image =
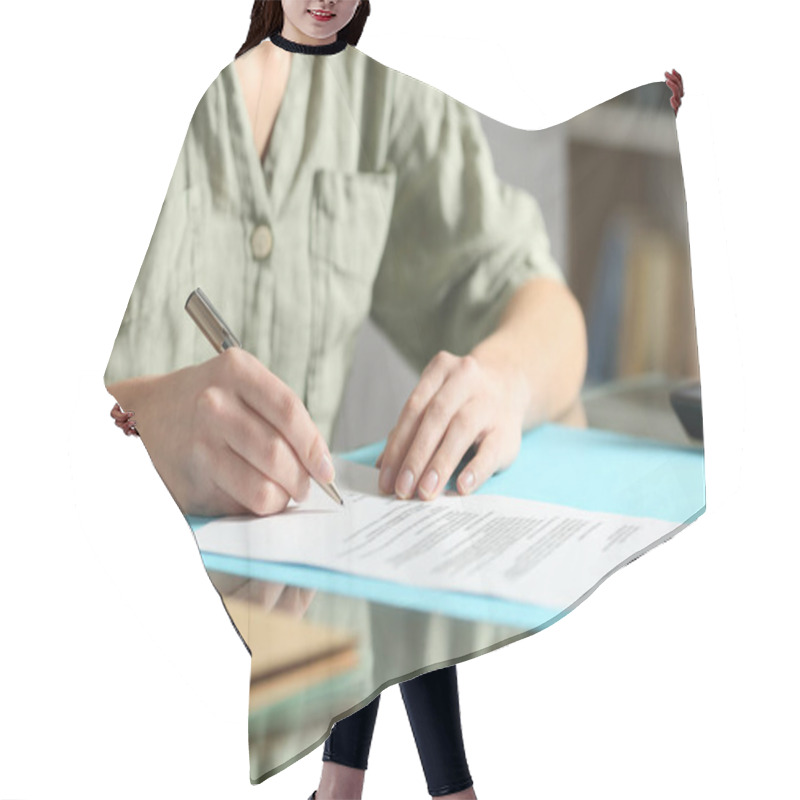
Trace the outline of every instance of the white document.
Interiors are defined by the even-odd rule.
[[[676,522],[584,511],[557,505],[500,496],[446,494],[433,501],[401,500],[378,493],[378,470],[336,459],[336,481],[346,505],[337,506],[313,483],[309,498],[301,504],[291,504],[283,513],[268,517],[228,517],[208,523],[195,532],[201,551],[266,561],[304,564],[412,585],[494,596],[561,610],[571,606],[612,571],[676,531]]]

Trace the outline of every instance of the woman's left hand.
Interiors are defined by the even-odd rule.
[[[458,493],[465,494],[475,490],[496,471],[510,466],[520,450],[523,421],[528,402],[528,388],[522,371],[511,368],[507,362],[501,365],[481,360],[472,355],[461,357],[442,351],[425,368],[416,387],[406,401],[396,425],[388,437],[386,447],[376,463],[381,469],[379,484],[384,493],[394,492],[403,499],[411,498],[416,491],[422,500],[431,500],[441,493],[464,455],[472,445],[476,445],[475,455],[463,468],[457,482]]]

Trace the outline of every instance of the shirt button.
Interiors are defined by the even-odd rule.
[[[272,234],[268,226],[264,224],[260,224],[254,228],[251,238],[251,247],[254,258],[261,260],[266,259],[272,251],[273,239]]]

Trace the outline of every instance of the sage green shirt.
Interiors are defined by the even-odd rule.
[[[225,67],[203,96],[194,113],[155,230],[117,336],[105,376],[106,384],[137,375],[159,374],[208,359],[214,352],[184,310],[190,291],[201,286],[243,344],[302,398],[323,435],[330,441],[359,328],[369,314],[412,365],[421,370],[440,349],[463,355],[495,328],[509,298],[520,285],[538,275],[564,280],[552,257],[540,210],[532,196],[498,181],[476,112],[429,86],[384,66],[350,46],[336,55],[292,54],[288,83],[263,164],[258,155],[234,62]]]

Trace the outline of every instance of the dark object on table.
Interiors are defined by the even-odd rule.
[[[699,382],[695,382],[674,389],[670,394],[670,403],[688,435],[693,439],[703,440],[703,423],[701,399],[701,386]]]

